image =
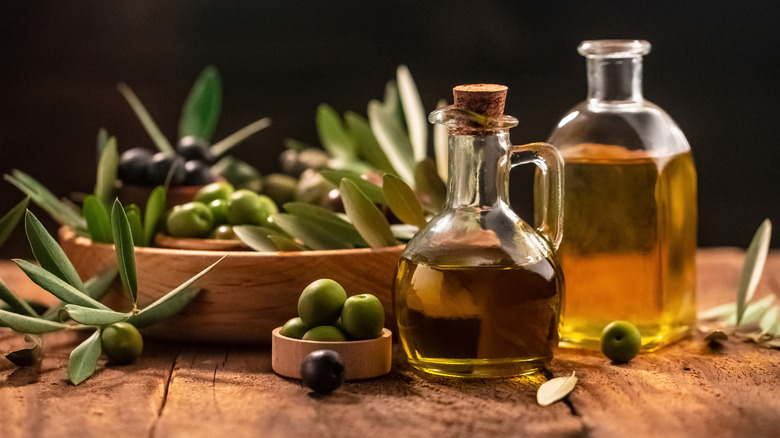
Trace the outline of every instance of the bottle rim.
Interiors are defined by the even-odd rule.
[[[581,42],[578,47],[578,53],[589,58],[617,58],[640,57],[649,53],[652,46],[648,41],[642,40],[587,40]]]

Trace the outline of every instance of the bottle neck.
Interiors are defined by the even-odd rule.
[[[639,103],[643,100],[642,89],[642,56],[618,57],[589,56],[587,60],[589,93],[588,100],[590,104],[626,104]]]
[[[447,208],[455,208],[468,207],[485,210],[498,207],[508,203],[508,195],[509,153],[511,147],[508,130],[500,130],[481,135],[468,135],[450,134],[449,141],[449,165],[447,199]]]

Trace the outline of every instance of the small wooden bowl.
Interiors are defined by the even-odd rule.
[[[392,307],[392,286],[398,261],[404,247],[401,245],[374,250],[364,249],[285,252],[217,251],[152,248],[135,248],[138,283],[138,306],[142,307],[161,297],[223,256],[229,256],[198,282],[202,290],[198,296],[177,315],[145,329],[143,334],[162,339],[242,344],[271,344],[271,331],[297,314],[297,302],[301,292],[312,281],[322,278],[330,278],[341,284],[349,295],[371,293],[378,297],[385,309],[385,318],[392,329],[394,321]],[[114,246],[95,242],[83,237],[78,237],[68,228],[60,228],[60,244],[82,278],[86,279],[117,263]],[[112,292],[103,300],[111,307],[118,310],[126,308],[128,302],[121,292],[121,284],[117,281]]]
[[[349,381],[373,378],[387,374],[391,368],[392,343],[391,338],[392,334],[390,330],[384,328],[379,338],[359,341],[333,342],[307,341],[287,337],[280,334],[282,327],[278,327],[272,331],[272,368],[277,374],[287,377],[300,379],[300,369],[303,359],[311,352],[325,349],[335,351],[340,354],[345,364],[345,380]]]

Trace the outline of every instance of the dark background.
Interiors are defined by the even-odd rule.
[[[176,135],[180,108],[196,75],[209,63],[218,67],[223,77],[223,113],[214,138],[219,139],[262,116],[272,116],[274,124],[234,151],[265,173],[278,170],[277,157],[287,136],[318,144],[313,120],[317,105],[324,101],[340,111],[351,110],[364,114],[368,100],[382,97],[384,86],[399,64],[409,65],[428,111],[442,97],[450,98],[453,84],[494,81],[511,87],[506,112],[522,121],[511,133],[515,143],[545,140],[560,116],[586,96],[585,60],[575,52],[580,40],[608,38],[648,39],[654,48],[645,59],[645,97],[664,108],[685,132],[692,147],[699,175],[699,246],[735,245],[745,247],[763,218],[780,219],[778,116],[780,97],[780,8],[775,1],[532,2],[314,1],[131,1],[5,1],[0,8],[0,172],[23,169],[60,195],[91,190],[95,179],[95,136],[102,126],[118,138],[120,150],[153,144],[115,87],[122,80],[133,88],[169,139]],[[513,176],[517,209],[528,219],[527,190],[531,178],[522,171]],[[23,197],[12,185],[0,181],[0,212],[4,213]],[[24,237],[18,229],[0,256],[26,256]],[[780,245],[777,232],[772,246]]]

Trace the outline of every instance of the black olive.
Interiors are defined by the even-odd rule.
[[[185,136],[179,140],[177,147],[178,152],[186,161],[195,160],[200,160],[209,163],[213,162],[213,157],[209,150],[210,144],[208,141],[194,136]]]
[[[145,183],[147,171],[152,159],[152,154],[148,149],[137,147],[123,152],[120,157],[118,165],[118,175],[119,179],[128,184],[141,184]]]
[[[305,357],[301,364],[300,374],[303,385],[313,390],[315,393],[323,395],[330,393],[339,387],[345,381],[345,368],[344,363],[341,357],[337,352],[330,350],[316,350]]]
[[[202,186],[210,183],[214,181],[213,177],[210,170],[210,166],[206,162],[199,160],[190,160],[185,163],[185,176],[184,185]]]
[[[175,155],[167,155],[162,152],[158,152],[153,156],[147,172],[147,183],[152,186],[156,186],[165,184],[168,174],[172,173],[170,185],[181,185],[185,178],[185,161],[181,156]]]

